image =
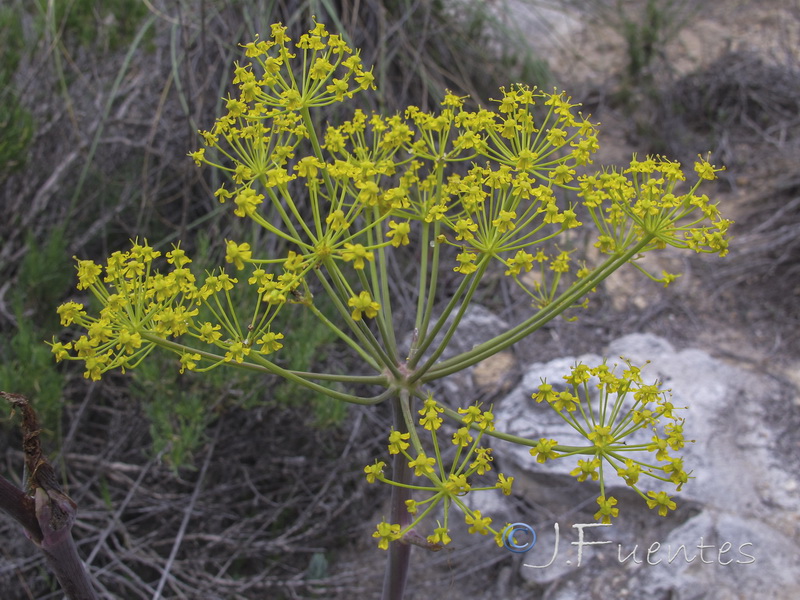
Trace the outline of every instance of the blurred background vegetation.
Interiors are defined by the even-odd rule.
[[[350,595],[359,590],[359,568],[328,570],[327,552],[364,534],[363,515],[370,514],[377,497],[361,485],[360,471],[384,443],[372,433],[381,414],[350,409],[279,382],[226,370],[180,376],[172,355],[145,362],[134,374],[110,375],[97,385],[85,382],[79,364],[55,364],[43,340],[71,335],[60,327],[54,308],[66,299],[88,300],[74,289],[74,255],[100,261],[138,236],[162,250],[179,240],[201,268],[222,264],[225,238],[251,241],[279,253],[279,246],[214,201],[218,172],[196,168],[186,154],[199,146],[197,130],[211,126],[231,85],[233,61],[243,58],[240,45],[282,20],[294,38],[309,28],[312,15],[361,49],[365,65],[374,64],[378,93],[356,96],[364,109],[394,112],[410,104],[432,109],[449,89],[485,105],[500,86],[519,81],[549,89],[559,83],[509,11],[549,4],[541,1],[418,0],[6,0],[0,8],[0,355],[0,389],[27,395],[40,413],[54,448],[61,448],[63,480],[82,509],[76,535],[106,598],[246,598]],[[698,144],[734,159],[730,131],[747,140],[783,123],[785,136],[793,136],[800,94],[797,73],[765,74],[746,57],[727,66],[740,68],[736,86],[718,72],[671,76],[665,49],[691,18],[693,2],[648,0],[564,2],[559,5],[587,11],[598,25],[617,32],[627,48],[615,80],[581,91],[590,110],[605,104],[632,117],[627,133],[646,151],[696,154]],[[3,598],[61,598],[31,545],[6,529],[0,577]],[[304,344],[285,357],[289,368],[310,368],[323,363],[347,369],[347,356],[310,320],[286,310],[286,327]],[[788,224],[782,245],[770,244],[750,253],[751,271],[728,271],[727,279],[747,281],[778,253],[790,268],[796,270],[798,205],[782,206]],[[11,478],[20,461],[15,430],[7,419],[0,433],[0,447],[7,448],[3,474]],[[198,533],[181,538],[185,515],[195,515]],[[787,195],[800,188],[797,175],[781,182]],[[332,122],[344,117],[333,110],[325,117]],[[342,527],[320,527],[335,518]]]

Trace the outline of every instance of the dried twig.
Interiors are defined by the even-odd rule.
[[[0,391],[0,395],[22,414],[23,448],[27,473],[26,492],[18,489],[5,479],[0,478],[0,507],[24,526],[29,537],[42,551],[67,596],[71,600],[96,600],[97,598],[87,572],[80,559],[71,531],[77,512],[77,504],[60,489],[54,470],[42,453],[39,436],[40,432],[37,416],[27,399],[20,395]]]

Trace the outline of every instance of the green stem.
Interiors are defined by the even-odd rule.
[[[360,353],[368,354],[372,357],[367,361],[378,371],[381,367],[376,359],[380,360],[384,367],[389,369],[397,379],[400,375],[395,364],[384,353],[377,341],[364,323],[354,321],[344,303],[348,297],[348,290],[343,276],[336,265],[332,262],[326,266],[328,272],[331,277],[333,284],[325,278],[319,270],[315,271],[327,294],[353,333],[363,346]],[[371,353],[366,349],[371,349]]]
[[[558,298],[531,318],[468,351],[443,361],[420,376],[420,381],[424,383],[441,378],[469,367],[505,349],[523,339],[572,306],[582,297],[588,293],[612,273],[629,261],[653,240],[653,235],[643,238],[632,248],[621,254],[608,260],[589,276],[569,288]]]
[[[381,297],[382,288],[377,286],[381,285],[376,280],[376,276],[374,273],[372,285],[370,286],[366,276],[360,269],[357,274],[359,281],[364,289],[371,289],[375,291],[374,297],[381,307],[374,320],[380,337],[380,342],[369,328],[366,328],[368,333],[374,341],[374,345],[381,353],[384,363],[388,365],[397,365],[396,350],[386,342],[391,337],[388,332],[392,330],[392,324],[390,320],[391,311],[389,297],[385,298]],[[374,271],[374,266],[370,265],[370,270]],[[389,316],[384,312],[389,310]]]
[[[274,374],[292,382],[335,399],[354,404],[369,405],[381,403],[390,397],[393,393],[391,389],[387,389],[379,395],[371,397],[362,397],[337,391],[305,379],[309,376],[323,380],[332,380],[353,383],[369,383],[386,385],[386,377],[334,376],[310,373],[305,373],[284,369],[257,354],[251,354],[253,362],[228,362],[227,365],[246,370]],[[141,334],[142,338],[156,345],[180,354],[187,352],[195,353],[213,362],[220,363],[221,357],[217,355],[170,341],[146,332]]]
[[[323,163],[326,162],[324,158],[315,127],[308,108],[304,106],[300,111],[301,114],[311,142],[314,153],[317,159]],[[321,169],[322,175],[328,193],[328,197],[332,200],[334,197],[334,187],[327,169]]]
[[[470,424],[470,429],[481,432],[494,438],[514,443],[520,445],[532,447],[536,446],[538,440],[523,437],[497,431],[490,431],[482,430],[475,424]],[[573,454],[596,455],[594,448],[586,447],[556,445],[555,449],[559,451],[562,455]],[[443,406],[445,415],[454,420],[462,425],[466,426],[463,420],[463,416],[452,409]],[[625,446],[625,451],[630,450],[630,446]],[[473,443],[473,448],[477,445]]]
[[[389,278],[387,270],[387,258],[384,245],[379,244],[377,248],[378,255],[377,260],[377,265],[370,267],[373,278],[373,287],[379,295],[381,307],[378,317],[381,331],[387,352],[394,363],[399,363],[392,313],[391,294],[389,288]],[[369,228],[368,233],[370,244],[379,243],[379,235],[373,240],[373,230]],[[378,208],[374,209],[373,219],[379,219]]]
[[[326,267],[335,288],[320,274],[320,278],[327,292],[354,333],[364,345],[364,348],[370,348],[372,356],[397,378],[401,377],[396,363],[384,350],[381,344],[376,338],[363,319],[359,321],[355,321],[344,304],[351,293],[349,284],[336,264],[331,259],[326,259]],[[365,290],[369,291],[366,279],[362,279],[363,274],[359,273],[360,282]]]
[[[380,367],[373,357],[369,354],[354,340],[332,322],[311,302],[307,305],[312,314],[334,333],[352,349],[371,367],[377,371],[380,371]]]
[[[427,281],[428,269],[429,235],[429,224],[422,224],[420,270],[417,294],[417,307],[415,323],[415,336],[419,339],[423,337],[426,333],[424,329],[427,325],[425,308],[426,293],[429,288]],[[410,352],[416,353],[413,347]]]
[[[460,322],[467,308],[490,261],[490,257],[485,256],[472,278],[466,277],[462,282],[445,308],[434,327],[420,346],[416,356],[409,362],[412,367],[427,348],[431,344],[438,333],[445,324],[449,316],[460,300],[461,304],[458,312],[453,320],[442,341],[425,363],[409,378],[409,383],[413,383],[423,378],[425,374],[446,349]],[[464,289],[469,285],[462,302],[461,299]]]
[[[419,293],[420,299],[426,298],[421,319],[421,324],[418,331],[420,338],[424,341],[428,336],[428,327],[432,315],[435,302],[440,260],[440,245],[437,239],[440,230],[440,226],[438,222],[434,222],[432,234],[430,242],[423,240],[425,244],[430,243],[434,243],[431,261],[430,280],[426,288],[422,287],[423,283],[421,279]],[[410,364],[414,364],[419,360],[419,356],[424,352],[424,348],[420,346],[411,358]],[[424,231],[428,232],[427,226]]]

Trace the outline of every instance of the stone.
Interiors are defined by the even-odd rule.
[[[516,382],[517,361],[512,351],[506,350],[498,353],[473,366],[451,375],[441,381],[442,388],[450,401],[445,402],[449,405],[466,406],[483,398],[508,392]],[[470,304],[461,319],[455,333],[440,360],[447,359],[470,350],[476,346],[509,329],[508,323],[481,305]],[[435,348],[443,339],[446,331],[452,322],[452,314],[435,338],[431,347]],[[410,338],[405,341],[403,348],[407,352],[411,342]]]
[[[599,493],[597,484],[576,482],[569,474],[577,460],[570,457],[538,464],[525,447],[507,443],[494,443],[497,469],[515,477],[514,491],[538,511],[527,515],[541,536],[531,560],[545,565],[553,551],[553,521],[560,519],[560,554],[549,568],[535,569],[520,565],[520,576],[529,586],[544,588],[546,597],[553,600],[594,597],[590,590],[614,589],[619,598],[711,599],[800,598],[800,499],[796,493],[800,480],[800,460],[785,450],[800,447],[800,433],[795,426],[797,408],[791,396],[769,375],[733,367],[699,349],[675,349],[668,341],[650,334],[632,334],[612,342],[605,353],[611,363],[623,356],[638,366],[650,361],[641,373],[646,384],[659,379],[671,391],[673,405],[686,408],[685,438],[696,440],[680,452],[693,477],[674,498],[680,507],[664,519],[646,507],[645,502],[613,474],[607,476],[607,494],[619,498],[620,515],[611,526],[585,529],[586,539],[610,543],[583,547],[582,565],[577,567],[577,523],[591,523],[596,505],[589,500]],[[537,404],[531,397],[543,378],[555,386],[577,361],[593,366],[602,360],[598,354],[559,358],[524,368],[521,383],[495,406],[497,430],[530,438],[551,437],[564,444],[585,443],[551,408]],[[510,507],[498,512],[524,522],[526,516]]]

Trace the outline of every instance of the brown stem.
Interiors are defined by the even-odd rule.
[[[382,600],[402,600],[404,595],[405,587],[410,561],[411,545],[401,540],[390,542],[388,551],[389,555],[384,580]],[[391,523],[400,525],[401,531],[408,525],[410,518],[405,502],[411,497],[410,492],[406,487],[392,486],[391,499]],[[409,484],[411,480],[411,471],[404,456],[399,453],[394,455],[392,475],[394,481],[403,484]],[[407,431],[401,404],[404,400],[398,396],[392,399],[394,428],[402,432]]]
[[[35,503],[33,499],[6,479],[0,476],[0,510],[4,511],[22,526],[31,540],[38,544],[42,538],[42,532],[36,516]]]
[[[37,416],[25,397],[0,391],[1,396],[10,402],[22,415],[23,448],[28,479],[25,483],[29,494],[18,489],[5,479],[0,478],[0,507],[24,527],[30,539],[41,549],[67,597],[71,600],[98,600],[87,572],[81,560],[71,533],[71,529],[77,515],[77,504],[61,490],[55,472],[42,452],[39,437],[40,431]]]
[[[51,490],[47,491],[40,487],[35,490],[36,513],[43,533],[43,539],[39,545],[64,592],[69,600],[99,600],[95,592],[71,534],[71,528],[76,516],[77,508],[74,502],[67,496],[62,493]]]

